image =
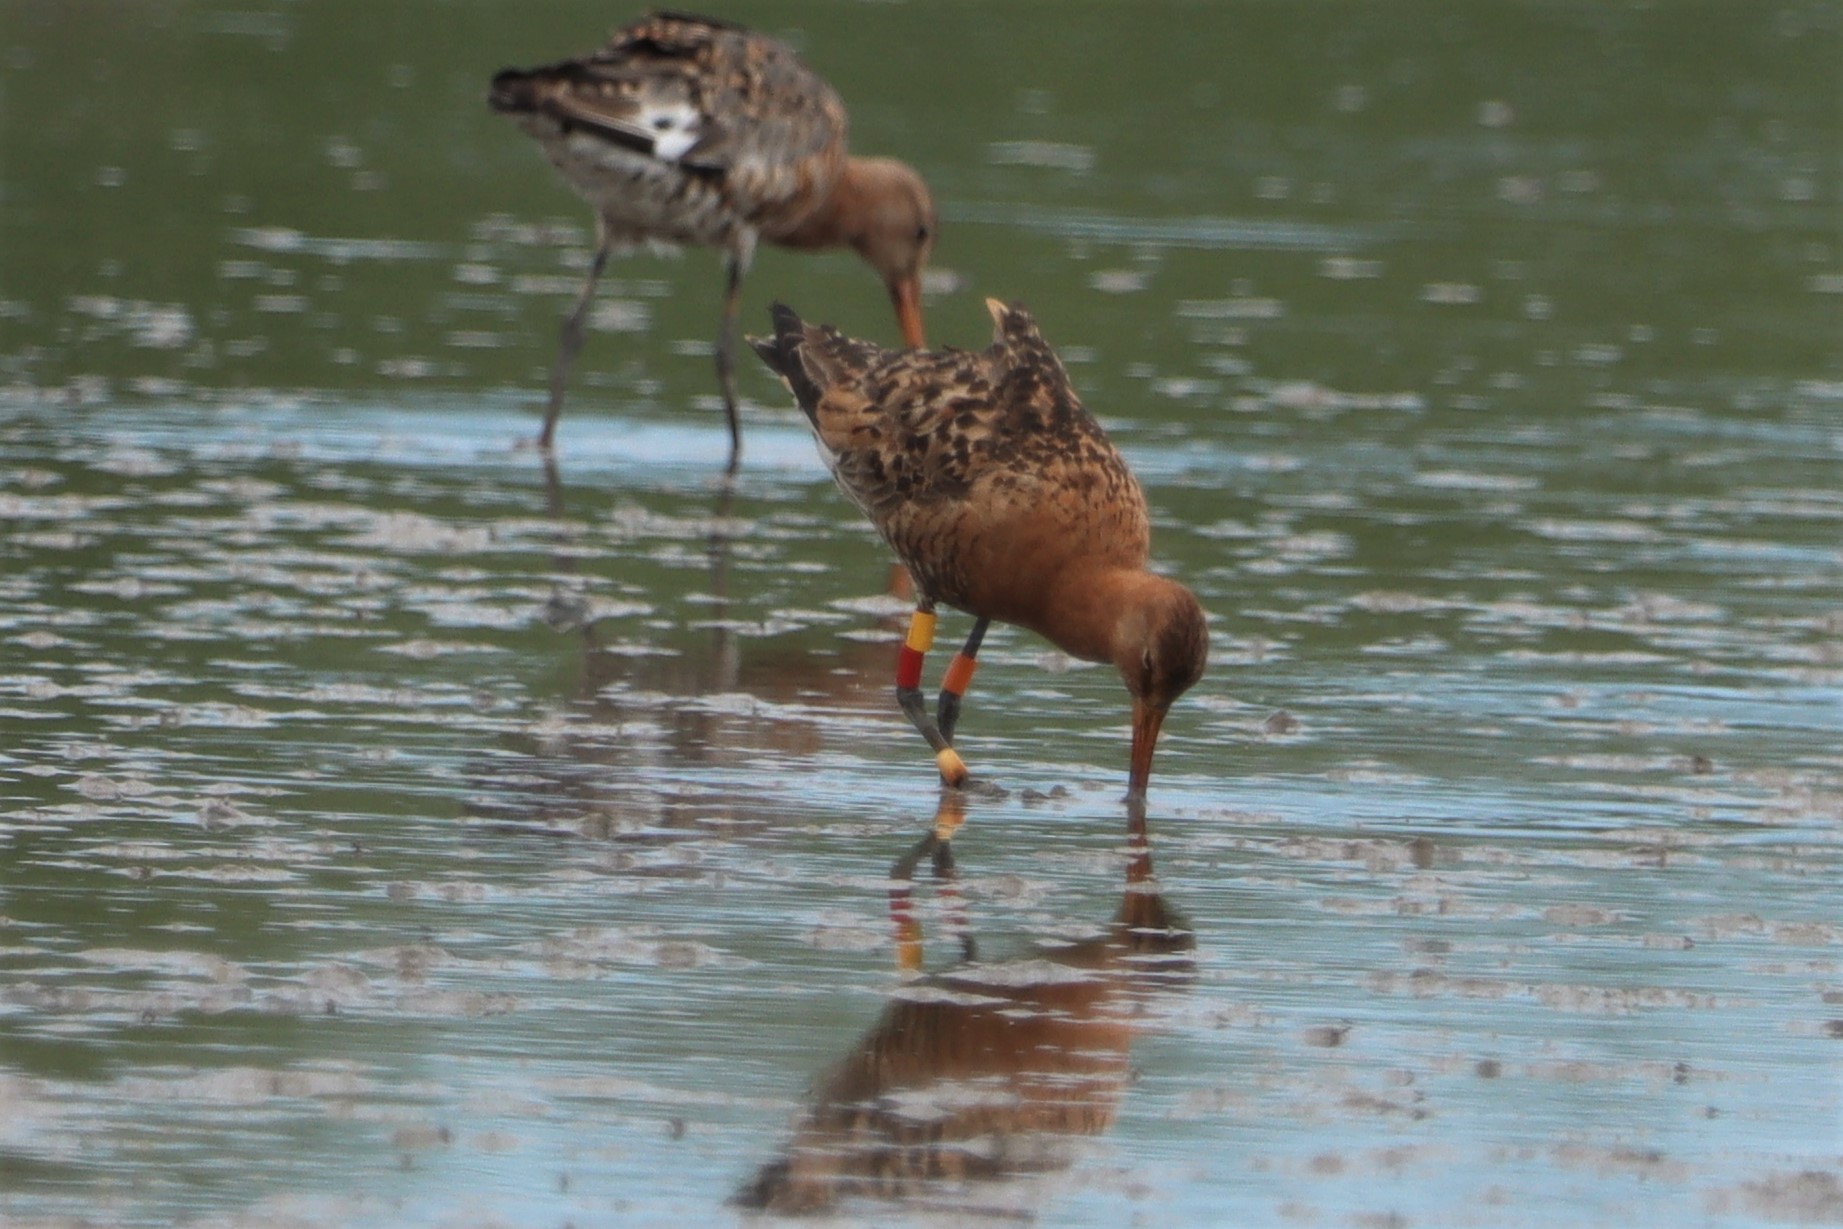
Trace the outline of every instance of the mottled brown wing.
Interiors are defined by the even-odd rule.
[[[1078,398],[1060,360],[1040,334],[1034,318],[1020,305],[988,300],[997,339],[987,352],[998,378],[993,401],[1003,409],[983,460],[984,467],[1011,475],[1030,474],[1042,488],[1075,498],[1075,506],[1110,509],[1108,515],[1123,515],[1142,523],[1145,519],[1143,497],[1122,456]]]
[[[1063,368],[1025,310],[992,303],[997,339],[986,351],[890,351],[849,339],[828,328],[808,329],[804,355],[815,382],[827,390],[815,419],[822,441],[836,453],[839,478],[874,517],[894,515],[895,509],[963,500],[981,482],[1001,479],[1015,491],[1054,487],[1096,471],[1124,477],[1126,468],[1098,425],[1079,402]]]
[[[599,77],[633,90],[636,98],[673,104],[683,99],[697,115],[697,139],[678,160],[687,167],[723,178],[732,196],[765,210],[782,201],[816,193],[817,181],[830,182],[843,164],[847,140],[847,113],[835,91],[782,42],[734,25],[678,13],[657,13],[617,32],[605,47],[583,63]]]
[[[841,486],[880,526],[901,505],[964,495],[971,433],[985,428],[985,415],[979,414],[967,432],[955,432],[954,422],[968,395],[990,383],[982,374],[983,356],[963,351],[899,352],[847,337],[829,326],[802,325],[795,351],[801,379],[791,381]]]
[[[803,322],[788,308],[775,306],[776,338],[751,340],[758,352],[788,383],[811,423],[839,483],[911,569],[924,593],[964,608],[1001,613],[1008,608],[982,592],[1005,581],[1005,560],[1024,554],[1080,554],[1115,559],[1123,566],[1142,565],[1150,531],[1141,492],[1120,456],[1076,397],[1062,367],[1024,310],[991,303],[998,339],[987,351],[893,351]]]

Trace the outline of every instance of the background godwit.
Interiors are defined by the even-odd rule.
[[[841,488],[865,512],[914,577],[918,603],[898,663],[898,698],[906,714],[934,749],[943,779],[963,784],[967,770],[950,743],[960,701],[986,628],[993,618],[1034,630],[1074,657],[1116,665],[1133,699],[1129,798],[1143,799],[1158,731],[1171,704],[1204,673],[1208,636],[1203,610],[1188,588],[1146,570],[1150,526],[1143,494],[1121,457],[1076,397],[1063,368],[1025,308],[988,299],[996,340],[986,351],[894,352],[803,321],[783,304],[772,307],[776,336],[750,343],[787,384],[810,421]],[[932,642],[936,604],[942,602],[976,616],[970,638],[946,671],[936,717],[929,717],[919,689],[922,659]]]
[[[760,239],[802,250],[849,245],[885,279],[906,345],[924,345],[919,279],[934,242],[937,221],[928,188],[913,168],[892,159],[847,157],[847,114],[835,91],[781,42],[737,26],[693,15],[659,12],[617,31],[603,48],[587,56],[526,70],[505,69],[495,77],[488,100],[495,110],[515,116],[567,180],[597,211],[597,246],[578,300],[564,324],[539,444],[551,448],[571,365],[581,346],[586,313],[611,251],[644,243],[699,244],[723,249],[727,277],[715,359],[731,435],[730,470],[738,464],[741,444],[733,361],[740,286]]]

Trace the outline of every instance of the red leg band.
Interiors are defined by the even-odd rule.
[[[899,651],[896,678],[897,687],[907,689],[918,688],[921,680],[924,654],[904,644]]]

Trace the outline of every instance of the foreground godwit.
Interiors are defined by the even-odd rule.
[[[495,76],[488,101],[495,110],[513,115],[568,181],[597,211],[597,244],[584,285],[563,329],[539,445],[550,448],[594,289],[612,251],[644,243],[699,244],[724,250],[727,277],[715,363],[731,431],[730,470],[739,460],[741,446],[733,361],[740,286],[760,239],[800,250],[850,246],[884,278],[907,346],[924,346],[919,279],[935,238],[936,218],[928,189],[913,168],[892,159],[847,157],[847,116],[838,95],[783,43],[737,26],[687,14],[658,12],[615,32],[605,47],[585,57],[527,70],[507,69]]]
[[[1024,307],[988,300],[996,339],[986,351],[894,352],[803,321],[785,305],[773,306],[774,338],[750,338],[751,346],[787,384],[808,418],[840,486],[870,519],[913,576],[918,600],[897,665],[897,695],[904,712],[933,747],[942,777],[949,785],[963,785],[968,771],[950,741],[984,631],[994,619],[1036,631],[1075,658],[1115,664],[1133,700],[1129,798],[1143,799],[1159,730],[1170,705],[1204,673],[1208,636],[1203,610],[1188,588],[1148,571],[1149,523],[1143,495],[1121,457],[1076,397],[1064,369]],[[938,602],[975,616],[972,633],[945,673],[935,718],[929,716],[919,686],[924,655],[931,646]]]

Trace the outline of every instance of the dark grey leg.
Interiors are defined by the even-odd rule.
[[[545,418],[538,440],[539,447],[547,452],[552,448],[556,425],[562,409],[570,370],[583,341],[585,321],[597,284],[611,254],[612,242],[605,226],[598,221],[597,249],[592,259],[586,279],[573,309],[562,328],[559,351],[551,376],[550,395]]]
[[[739,465],[742,446],[734,366],[740,293],[743,277],[747,267],[747,257],[732,252],[726,258],[726,287],[716,348],[716,369],[725,407],[731,439],[731,449],[726,472],[734,473]]]
[[[913,613],[906,638],[898,657],[896,695],[903,712],[929,743],[944,781],[951,786],[963,785],[967,776],[965,765],[928,711],[920,686],[923,659],[932,642],[935,622],[934,602],[924,598]]]
[[[980,618],[976,622],[963,648],[951,662],[944,677],[937,703],[936,721],[940,731],[950,744],[960,714],[962,697],[974,673],[977,654],[989,624],[989,619]]]

